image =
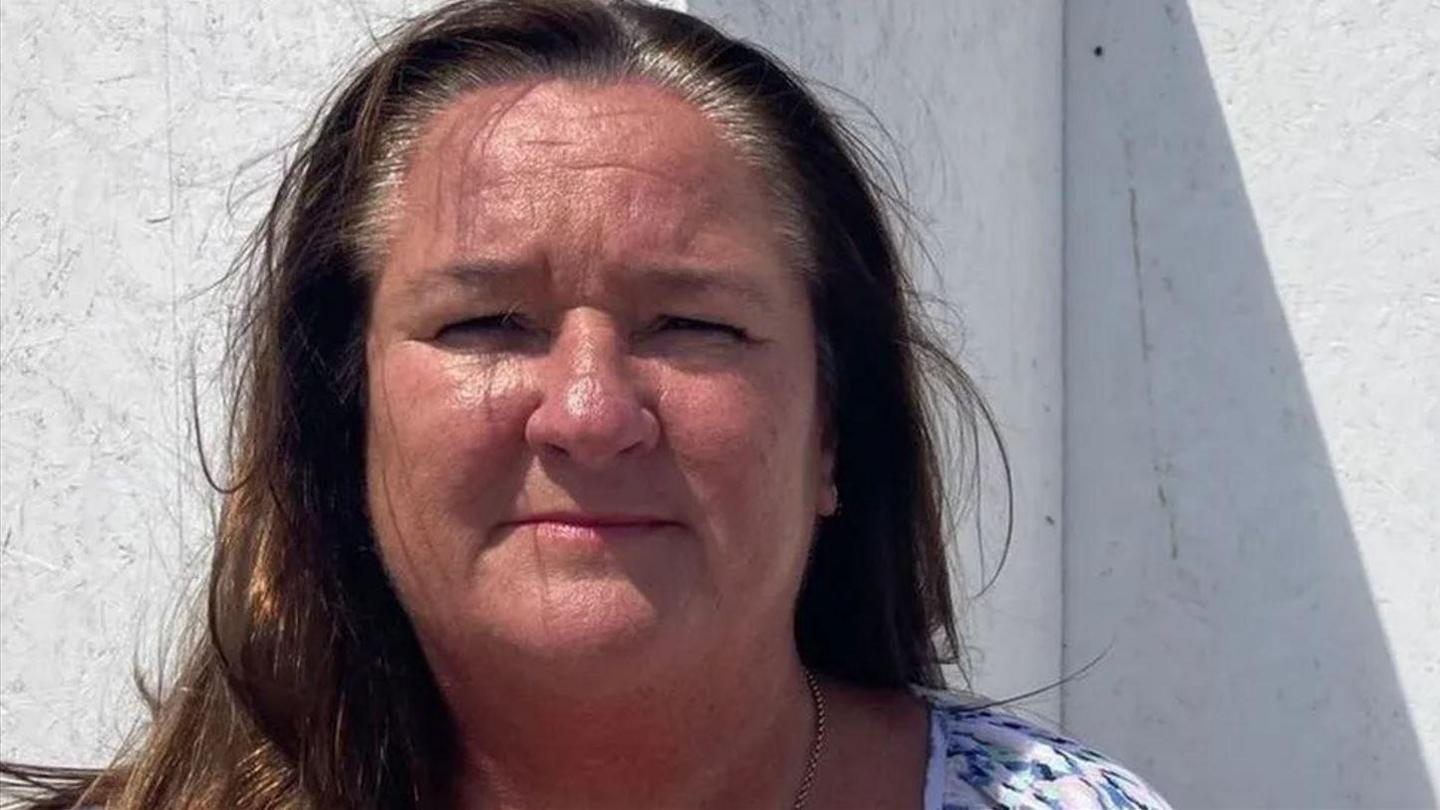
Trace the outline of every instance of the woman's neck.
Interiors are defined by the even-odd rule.
[[[578,683],[561,692],[530,680],[509,686],[487,677],[488,688],[446,689],[460,736],[461,763],[457,809],[518,810],[537,808],[672,808],[791,807],[808,757],[813,737],[814,710],[808,686],[793,648],[741,660],[730,658],[654,676],[647,682],[596,691]]]

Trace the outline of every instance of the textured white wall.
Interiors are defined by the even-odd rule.
[[[1180,807],[1434,807],[1440,748],[1440,359],[1440,7],[1431,2],[1339,0],[1281,2],[1092,0],[1066,6],[1066,275],[1065,632],[1068,666],[1114,645],[1093,675],[1065,689],[1067,728],[1130,760]]]
[[[963,327],[962,355],[997,412],[1015,470],[1015,536],[1001,576],[984,596],[975,598],[1001,555],[1004,511],[995,460],[987,457],[988,482],[979,512],[983,531],[966,524],[956,535],[963,578],[954,596],[968,615],[965,627],[976,690],[994,697],[1007,697],[1055,683],[1060,676],[1061,276],[1061,4],[1056,0],[954,2],[947,0],[690,0],[690,10],[768,48],[805,76],[842,90],[870,109],[894,139],[889,143],[853,102],[829,93],[900,179],[921,227],[918,235],[934,262],[916,264],[925,288],[954,304]],[[1023,705],[1044,719],[1059,722],[1060,691],[1050,690]]]
[[[320,94],[387,15],[417,3],[125,2],[62,3],[10,0],[0,6],[0,189],[0,318],[0,756],[59,762],[102,762],[140,711],[129,678],[133,662],[150,669],[183,589],[201,579],[211,517],[189,426],[189,365],[194,357],[203,404],[216,401],[209,385],[224,314],[200,289],[218,280],[273,189],[276,148],[296,133]]]

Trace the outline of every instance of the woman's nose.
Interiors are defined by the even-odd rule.
[[[600,317],[588,318],[572,312],[554,337],[540,373],[541,400],[526,422],[526,441],[541,455],[561,455],[588,467],[600,466],[621,455],[653,448],[659,436],[658,419],[640,392],[626,362],[624,337]]]

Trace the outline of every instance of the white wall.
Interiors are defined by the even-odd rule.
[[[1129,759],[1180,807],[1434,807],[1440,752],[1440,349],[1440,7],[1422,2],[1175,2],[1091,0],[1066,6],[1065,634],[1067,668],[1110,646],[1094,674],[1066,688],[1064,711],[1068,729]]]
[[[108,2],[68,4],[37,0],[8,0],[0,6],[0,158],[0,223],[0,581],[0,757],[63,762],[102,762],[140,711],[129,679],[133,662],[150,668],[184,585],[201,578],[210,519],[189,424],[189,362],[195,360],[204,404],[215,400],[207,386],[224,317],[216,299],[198,292],[218,279],[274,188],[276,148],[297,132],[321,93],[384,17],[380,3]]]

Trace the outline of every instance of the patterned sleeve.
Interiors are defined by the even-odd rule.
[[[927,781],[926,810],[957,810],[973,808],[1002,808],[1006,810],[1169,810],[1169,805],[1129,770],[1082,744],[1040,729],[999,711],[966,708],[961,702],[931,695],[932,749],[931,769]]]

